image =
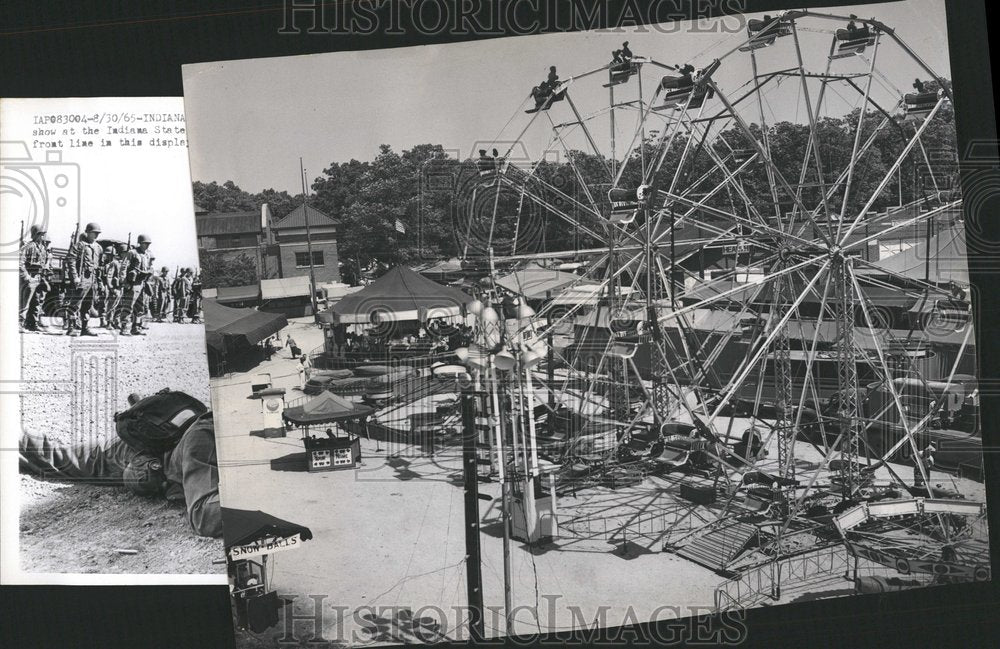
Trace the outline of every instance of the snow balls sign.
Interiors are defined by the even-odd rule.
[[[302,542],[301,535],[297,533],[288,537],[272,537],[258,540],[250,544],[244,545],[234,546],[229,549],[229,560],[240,560],[290,549],[297,548]]]

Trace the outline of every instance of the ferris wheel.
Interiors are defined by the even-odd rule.
[[[712,58],[664,64],[651,52],[632,53],[627,42],[601,67],[560,79],[554,67],[509,120],[505,151],[479,157],[478,201],[487,206],[488,237],[481,247],[500,261],[573,260],[585,265],[569,288],[590,299],[550,302],[508,332],[538,355],[537,342],[581,319],[603,334],[548,351],[561,374],[524,370],[579,412],[600,413],[619,424],[615,458],[672,464],[698,457],[712,463],[733,490],[744,488],[748,475],[764,475],[781,498],[775,509],[784,524],[831,494],[841,503],[856,503],[871,495],[875,468],[902,454],[911,457],[922,485],[929,480],[922,452],[945,391],[959,379],[970,340],[969,305],[961,288],[932,277],[888,269],[877,262],[880,241],[909,238],[909,246],[925,245],[934,232],[960,225],[961,200],[948,173],[941,173],[936,134],[950,123],[952,95],[948,82],[928,66],[894,29],[877,20],[802,10],[750,19],[745,32],[715,45]],[[554,247],[525,233],[538,232],[538,222],[562,224],[571,246]],[[951,341],[950,362],[931,371],[923,360],[934,336]],[[893,429],[895,436],[873,448],[867,432],[878,427]],[[932,402],[914,415],[912,392],[921,387]],[[809,447],[820,460],[804,471],[796,455]],[[536,160],[515,159],[527,141],[543,152]],[[580,99],[606,95],[603,105],[582,104]],[[552,173],[551,153],[559,154],[561,175]],[[952,543],[944,523],[939,542]]]

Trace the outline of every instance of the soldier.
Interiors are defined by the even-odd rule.
[[[185,279],[189,269],[183,268],[178,274],[173,283],[172,289],[174,301],[174,323],[183,323],[189,297],[190,293],[188,284]]]
[[[155,273],[153,266],[156,259],[155,256],[150,256],[149,260],[150,268],[150,276],[143,287],[142,298],[142,307],[141,312],[144,317],[140,318],[140,327],[143,329],[148,329],[146,322],[146,316],[150,319],[156,317],[154,312],[157,303],[155,298],[156,280]]]
[[[48,332],[42,321],[43,305],[47,291],[46,271],[48,267],[48,251],[43,241],[47,232],[44,226],[33,225],[30,229],[31,239],[21,247],[19,259],[20,293],[19,327],[23,331]]]
[[[124,257],[128,247],[124,244],[118,244],[114,246],[109,246],[112,255],[105,267],[106,299],[106,316],[108,329],[118,329],[122,315],[120,311],[122,299],[123,267]]]
[[[191,275],[190,294],[189,300],[188,315],[191,319],[191,323],[197,324],[202,322],[200,318],[202,284],[199,276],[194,275],[189,268],[189,274]]]
[[[49,479],[60,479],[111,486],[123,486],[142,497],[165,497],[168,501],[183,502],[186,507],[186,517],[192,530],[200,536],[213,537],[222,536],[221,513],[218,490],[218,472],[212,412],[208,411],[174,424],[184,431],[171,449],[137,448],[122,436],[122,426],[132,427],[137,426],[126,419],[124,424],[115,419],[120,435],[116,438],[102,441],[88,440],[68,446],[55,445],[45,434],[22,432],[19,447],[19,459],[22,472],[35,474]],[[129,395],[129,410],[143,409],[143,401],[139,395]],[[142,430],[128,437],[133,440]]]
[[[143,312],[143,293],[147,290],[148,282],[151,276],[151,258],[148,251],[151,244],[151,238],[144,234],[140,234],[137,240],[137,246],[128,251],[124,261],[125,270],[124,277],[124,288],[122,313],[123,317],[120,326],[120,335],[146,335],[142,330],[141,323]],[[131,320],[131,329],[127,326]]]
[[[163,323],[166,318],[169,311],[170,295],[170,281],[168,277],[169,271],[168,267],[165,266],[161,268],[160,275],[154,278],[154,298],[156,305],[156,322]]]
[[[110,275],[116,271],[110,267],[115,257],[115,250],[113,245],[107,245],[103,250],[100,264],[97,271],[98,285],[98,302],[97,307],[100,318],[100,327],[105,328],[110,328],[110,323],[112,318],[112,314],[110,308]]]
[[[78,242],[67,253],[67,267],[70,290],[72,297],[69,302],[70,323],[65,335],[74,335],[78,326],[80,336],[97,336],[88,327],[89,314],[97,299],[98,281],[97,272],[103,250],[96,240],[102,231],[97,223],[92,222],[87,224],[85,231]]]

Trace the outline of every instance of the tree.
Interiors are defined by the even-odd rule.
[[[255,203],[252,196],[238,187],[230,180],[220,185],[215,182],[205,183],[198,181],[193,183],[194,202],[209,212],[228,212],[251,211],[258,207]]]
[[[200,271],[203,284],[205,288],[216,288],[251,285],[256,284],[259,280],[256,261],[245,253],[240,253],[237,257],[220,252],[203,252],[199,259],[201,267]]]

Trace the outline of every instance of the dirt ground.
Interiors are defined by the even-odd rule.
[[[209,404],[210,393],[202,326],[151,323],[147,337],[119,337],[99,328],[97,338],[81,338],[52,335],[22,335],[22,377],[26,384],[22,397],[22,427],[27,432],[47,435],[52,442],[68,445],[89,440],[98,442],[115,437],[113,414],[126,408],[129,393],[148,394],[167,387],[185,392]],[[21,569],[28,572],[99,573],[207,574],[224,572],[224,567],[212,563],[223,558],[222,540],[198,537],[189,529],[183,505],[136,497],[123,488],[38,479],[23,473],[20,479],[20,543]]]
[[[266,438],[250,433],[260,426],[258,403],[247,399],[250,389],[247,375],[231,375],[212,381],[224,505],[234,508],[255,509],[310,527],[314,537],[297,549],[271,555],[268,565],[270,584],[282,598],[291,599],[296,616],[311,617],[319,600],[322,627],[317,629],[312,619],[297,619],[289,639],[282,624],[261,634],[237,632],[238,647],[275,647],[321,635],[331,646],[460,640],[467,634],[463,497],[460,456],[453,448],[433,457],[425,457],[413,446],[362,439],[363,466],[355,471],[308,473],[295,466],[303,449],[298,430],[285,437]],[[600,620],[603,627],[647,620],[673,618],[706,611],[713,605],[713,589],[719,578],[706,569],[678,557],[651,551],[633,544],[627,552],[605,539],[564,538],[537,548],[515,541],[512,545],[513,602],[518,609],[514,626],[520,634],[579,628]],[[480,485],[482,493],[491,498],[481,502],[484,595],[487,608],[486,633],[493,636],[503,635],[503,538],[497,508],[499,493],[496,483]],[[300,398],[295,364],[284,350],[251,372],[270,372],[276,386],[287,388],[286,401]],[[321,344],[321,331],[297,321],[282,333],[291,333],[305,350]]]
[[[285,349],[246,374],[232,374],[212,381],[224,503],[231,508],[257,509],[311,528],[313,538],[296,549],[269,556],[268,585],[291,604],[296,620],[258,634],[237,630],[237,645],[249,649],[286,646],[320,637],[333,647],[463,640],[466,636],[465,550],[461,458],[454,447],[428,458],[416,446],[361,438],[363,465],[354,471],[306,473],[299,430],[282,437],[264,437],[253,432],[261,426],[259,403],[248,399],[250,373],[269,372],[276,387],[287,388],[286,403],[301,398],[295,364]],[[555,541],[534,547],[515,541],[511,548],[512,597],[515,610],[514,632],[522,634],[625,624],[698,615],[714,609],[715,590],[725,579],[677,554],[661,551],[666,531],[675,529],[674,516],[696,528],[713,514],[677,498],[677,478],[648,476],[640,484],[616,490],[596,486],[559,499],[560,522],[568,527]],[[479,485],[485,499],[480,504],[482,562],[487,636],[504,634],[502,524],[496,511],[500,493],[495,483]],[[626,543],[599,528],[570,530],[571,523],[589,513],[613,511],[636,520]],[[804,582],[797,588],[784,588],[782,602],[852,594],[854,588],[838,574],[833,580]],[[301,320],[288,327],[304,350],[321,344],[321,332]],[[983,485],[955,479],[955,486],[971,500],[983,499]],[[822,455],[808,448],[799,450],[804,471],[819,463]],[[931,483],[952,486],[952,477],[935,472]],[[379,422],[401,424],[380,411]],[[737,419],[734,430],[744,430],[750,421]],[[888,480],[886,468],[875,477]]]

